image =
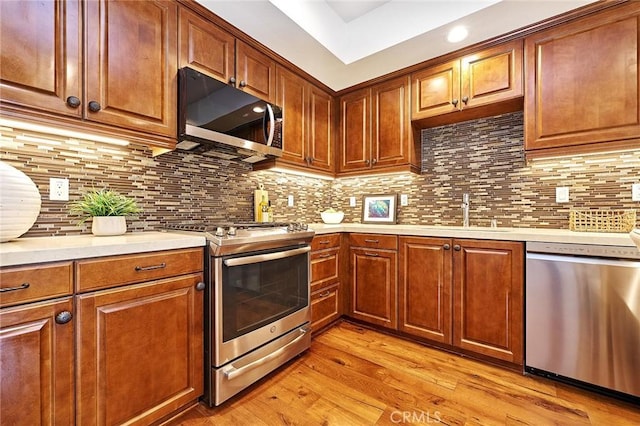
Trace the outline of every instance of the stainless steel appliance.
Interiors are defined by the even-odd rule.
[[[636,247],[566,244],[529,242],[527,246],[526,275],[526,371],[570,382],[600,391],[635,400],[640,397],[640,374],[638,368],[640,353],[640,251]]]
[[[207,288],[205,292],[205,401],[211,406],[218,405],[310,347],[310,280],[309,261],[310,243],[315,233],[303,224],[247,223],[221,226],[189,225],[170,226],[170,228],[203,232],[209,242],[206,262]]]
[[[178,135],[179,142],[176,148],[199,153],[206,152],[212,155],[227,159],[237,159],[247,162],[253,163],[282,155],[282,109],[274,104],[266,102],[234,86],[235,82],[225,83],[212,78],[191,68],[186,67],[179,70],[178,77],[179,88]]]

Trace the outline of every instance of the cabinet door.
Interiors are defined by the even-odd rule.
[[[234,76],[235,38],[221,28],[183,7],[179,7],[178,36],[178,55],[180,68],[188,66],[223,82],[228,82]]]
[[[351,298],[350,315],[354,318],[392,329],[397,329],[397,253],[392,251],[358,248],[350,248],[351,263]]]
[[[453,342],[455,346],[481,354],[517,364],[523,364],[523,243],[510,242],[470,240],[454,240],[454,319]]]
[[[412,74],[413,99],[412,100],[412,119],[417,119],[426,118],[460,110],[460,61],[456,60],[451,62],[437,66]]]
[[[413,335],[448,344],[452,343],[451,329],[452,325],[451,307],[452,303],[452,268],[451,239],[406,237],[400,237],[399,268],[399,296],[398,300],[399,322],[399,330]]]
[[[461,96],[461,108],[474,107],[494,103],[513,98],[523,96],[523,49],[521,39],[513,42],[490,49],[485,50],[463,58],[461,64]]]
[[[364,89],[346,95],[341,98],[341,140],[340,171],[345,171],[367,169],[370,167],[371,150],[370,151],[371,131],[370,124],[371,122],[370,93],[368,89]]]
[[[2,408],[1,421],[3,425],[74,425],[74,370],[74,346],[73,342],[74,320],[60,324],[56,323],[56,315],[62,312],[73,312],[73,305],[71,297],[50,302],[44,302],[0,310],[0,362],[2,378],[0,382],[0,404]]]
[[[307,116],[308,128],[308,136],[310,164],[312,168],[327,171],[332,171],[335,169],[334,164],[334,151],[333,122],[334,118],[333,109],[333,101],[331,95],[313,85],[309,85],[308,98],[308,103],[309,107]]]
[[[83,106],[85,117],[94,121],[171,137],[176,137],[177,117],[177,4],[169,1],[96,0],[84,3],[86,9],[87,49],[85,76],[86,88],[86,100]]]
[[[1,42],[0,57],[0,100],[22,106],[73,116],[81,116],[83,110],[77,106],[73,107],[67,104],[67,97],[76,97],[79,102],[82,98],[82,40],[81,9],[80,0],[69,0],[65,1],[0,1],[0,38]]]
[[[525,39],[525,70],[527,74],[527,82],[525,90],[525,148],[529,150],[570,146],[635,138],[640,134],[640,106],[639,67],[640,45],[638,36],[640,11],[637,2],[603,12],[575,22],[537,33]]]
[[[277,75],[277,96],[276,102],[283,110],[283,152],[282,159],[303,165],[308,165],[306,120],[305,119],[307,113],[306,94],[306,89],[307,83],[301,78],[289,71],[277,66],[276,77]]]
[[[371,91],[372,107],[372,144],[371,161],[373,167],[381,167],[408,163],[412,144],[412,135],[410,123],[410,95],[409,91],[410,83],[409,77],[402,77],[397,79],[374,86]]]
[[[276,90],[276,65],[274,61],[266,55],[251,47],[239,40],[236,40],[236,65],[235,69],[236,79],[236,87],[248,92],[259,98],[269,102],[274,102]]]
[[[203,392],[203,292],[196,290],[196,286],[202,279],[202,274],[192,274],[138,285],[134,285],[77,296],[78,327],[77,342],[78,354],[77,423],[90,425],[119,424],[135,420],[141,423],[150,424],[199,397]]]

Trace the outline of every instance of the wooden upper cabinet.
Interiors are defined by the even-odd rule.
[[[412,75],[413,86],[412,119],[422,119],[475,107],[489,105],[523,96],[523,49],[521,39],[465,56],[462,58],[417,72]]]
[[[333,156],[332,96],[290,71],[278,66],[276,71],[277,81],[277,90],[276,103],[283,108],[283,149],[282,162],[286,164],[298,165],[313,171],[328,172],[333,172],[334,168]]]
[[[179,68],[188,66],[223,82],[229,82],[235,74],[235,38],[230,34],[211,22],[183,7],[179,7],[178,40]]]
[[[639,63],[640,47],[639,40],[640,10],[636,1],[622,6],[607,10],[577,21],[534,34],[525,40],[525,69],[527,76],[525,99],[525,150],[535,150],[634,139],[636,147],[640,136],[640,84]]]
[[[259,98],[269,102],[274,102],[276,88],[275,90],[276,81],[275,77],[276,69],[276,65],[275,61],[265,54],[253,48],[240,40],[236,40],[236,63],[235,70],[237,87]]]
[[[42,2],[28,1],[0,1],[0,38],[1,42],[0,57],[0,95],[2,103],[9,102],[16,105],[72,116],[81,117],[82,109],[67,105],[67,98],[74,97],[80,101],[82,97],[82,20],[80,0]]]
[[[339,173],[343,175],[365,172],[398,171],[420,171],[419,149],[414,143],[410,120],[410,81],[408,76],[387,81],[368,88],[357,90],[342,97],[340,101],[341,109],[341,141]]]
[[[86,16],[85,22],[87,36],[85,77],[86,89],[86,101],[83,105],[84,113],[88,119],[126,128],[175,137],[177,120],[177,3],[169,1],[135,1],[102,0],[85,2]]]

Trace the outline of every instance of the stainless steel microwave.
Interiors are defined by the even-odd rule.
[[[275,104],[269,103],[231,85],[217,80],[192,68],[186,67],[179,70],[178,77],[179,95],[178,149],[189,150],[196,152],[212,152],[212,155],[227,159],[237,159],[252,163],[282,155],[282,109]]]

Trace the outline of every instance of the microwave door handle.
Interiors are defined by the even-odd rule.
[[[272,145],[275,132],[275,118],[272,106],[268,102],[265,107],[267,107],[263,118],[263,128],[264,136],[266,140],[266,146],[271,146]],[[267,125],[267,113],[269,117],[270,126]],[[268,129],[268,134],[267,132]]]
[[[312,249],[308,246],[303,247],[285,251],[271,253],[242,257],[226,259],[224,260],[224,264],[229,267],[239,266],[263,262],[273,260],[281,259],[309,252]]]

